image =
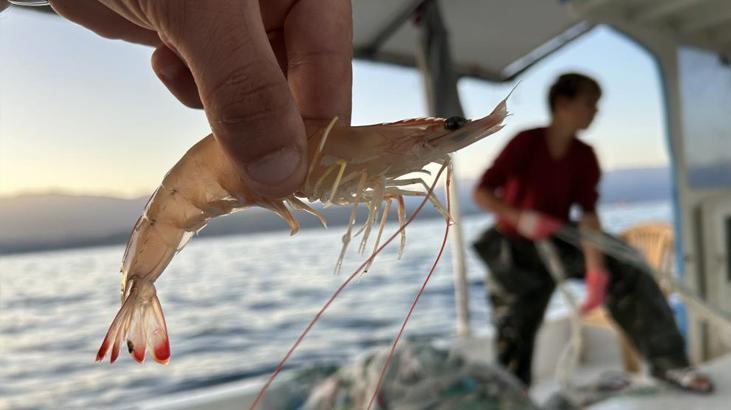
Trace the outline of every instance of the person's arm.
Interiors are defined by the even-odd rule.
[[[507,204],[495,193],[497,189],[504,187],[510,177],[516,175],[529,157],[530,151],[533,147],[531,141],[532,136],[528,133],[521,133],[510,141],[503,151],[498,155],[493,164],[483,175],[479,183],[473,191],[473,200],[481,209],[491,212],[511,225],[524,237],[534,240],[544,239],[550,236],[562,226],[561,222],[540,213],[528,210],[523,211]]]
[[[520,214],[520,211],[506,204],[489,190],[479,185],[473,190],[473,201],[483,210],[494,213],[495,215],[504,219],[513,226],[517,226]]]
[[[601,176],[601,171],[593,149],[587,156],[587,162],[580,167],[582,177],[580,184],[577,202],[582,209],[582,215],[579,228],[601,234],[601,223],[596,211],[596,204],[598,200],[598,186]],[[586,295],[580,311],[584,314],[603,304],[607,293],[609,282],[609,275],[604,262],[604,257],[601,251],[591,244],[583,241],[582,246],[585,260],[586,282]]]
[[[507,182],[510,176],[517,172],[517,164],[521,164],[527,148],[525,143],[526,139],[525,133],[520,133],[510,140],[493,162],[493,163],[483,174],[479,182],[473,190],[472,197],[477,206],[486,211],[494,213],[498,217],[504,219],[509,223],[513,225],[517,225],[519,214],[518,210],[506,204],[495,193],[496,190],[504,186]]]
[[[583,241],[582,246],[585,259],[585,264],[587,272],[592,271],[605,271],[603,254],[595,246]],[[589,213],[584,213],[580,221],[580,226],[583,231],[584,229],[599,233],[601,232],[601,223],[598,216],[594,211]]]

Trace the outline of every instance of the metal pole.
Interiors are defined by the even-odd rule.
[[[463,116],[457,88],[457,77],[453,69],[448,41],[448,33],[442,19],[437,0],[424,1],[417,11],[417,22],[421,28],[417,62],[423,76],[430,114],[438,117]],[[457,313],[457,334],[463,337],[470,336],[469,315],[469,291],[466,273],[457,182],[456,177],[451,185],[449,194],[452,200],[451,215],[454,221],[451,238],[452,259],[455,277],[455,294]]]

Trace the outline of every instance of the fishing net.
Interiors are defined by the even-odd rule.
[[[465,361],[455,350],[441,350],[428,343],[404,341],[400,344],[394,355],[373,408],[378,409],[434,410],[463,409],[537,410],[518,381],[499,367]],[[389,348],[383,348],[366,355],[350,365],[343,367],[313,388],[302,409],[306,410],[325,409],[365,409],[368,405],[389,352]]]

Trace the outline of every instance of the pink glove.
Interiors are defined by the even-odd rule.
[[[583,315],[600,306],[603,304],[607,293],[607,289],[609,281],[609,275],[607,272],[600,270],[586,272],[586,296],[584,302],[581,307],[581,314]]]
[[[532,240],[540,240],[548,238],[561,228],[563,224],[558,220],[538,212],[527,210],[520,213],[516,229],[522,236]]]

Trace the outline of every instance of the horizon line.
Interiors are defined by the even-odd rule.
[[[106,191],[85,191],[53,187],[23,190],[6,193],[0,193],[0,200],[15,199],[24,197],[43,196],[87,197],[117,199],[124,200],[134,200],[149,197],[155,189],[152,189],[148,192],[142,192],[130,194],[125,194],[120,192]],[[672,165],[650,165],[646,166],[636,166],[619,168],[604,170],[603,174],[615,172],[644,170],[661,169],[669,169]],[[462,177],[456,179],[459,181],[472,181],[478,179],[477,177]]]

